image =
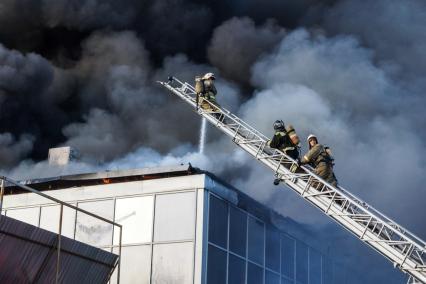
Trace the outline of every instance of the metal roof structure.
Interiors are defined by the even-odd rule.
[[[116,170],[110,170],[98,172],[74,174],[59,176],[25,180],[20,180],[18,184],[27,185],[39,190],[51,190],[57,188],[65,188],[80,185],[91,185],[118,182],[151,179],[194,174],[201,172],[197,169],[188,164],[183,165],[157,167],[153,167],[138,169]],[[22,192],[18,187],[13,184],[6,182],[5,187],[5,194],[13,194]]]
[[[118,256],[106,251],[69,238],[63,237],[60,238],[60,264],[56,270],[58,260],[57,251],[59,246],[57,234],[5,216],[0,216],[0,283],[56,283],[90,283],[104,283],[109,280],[112,272],[117,265],[118,260]]]

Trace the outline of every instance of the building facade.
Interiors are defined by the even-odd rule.
[[[222,182],[211,174],[194,169],[189,166],[157,168],[78,175],[28,181],[27,185],[43,191],[47,194],[123,225],[121,254],[120,283],[181,283],[232,284],[237,283],[252,284],[297,284],[360,283],[349,278],[347,270],[330,260],[325,252],[315,246],[314,237],[309,235],[303,226],[281,216],[255,201],[240,191]],[[8,193],[4,199],[5,215],[51,231],[57,231],[59,216],[59,206],[50,204],[31,193],[18,192],[12,187],[6,187]],[[64,213],[62,226],[64,236],[119,254],[119,233],[111,226],[67,209]],[[116,283],[117,275],[111,277],[111,283]]]

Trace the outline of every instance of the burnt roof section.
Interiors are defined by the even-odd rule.
[[[86,173],[67,175],[53,177],[25,180],[19,181],[20,184],[30,186],[35,189],[42,191],[68,188],[78,186],[84,186],[125,182],[144,180],[163,178],[190,175],[203,173],[199,169],[192,167],[191,164],[183,164],[185,165],[158,167],[154,167],[138,169],[120,170],[107,171],[92,173]],[[24,193],[27,192],[14,185],[6,183],[5,188],[5,194],[11,194]]]

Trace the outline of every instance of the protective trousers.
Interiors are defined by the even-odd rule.
[[[315,175],[316,174],[330,184],[335,187],[337,186],[337,180],[333,172],[332,165],[325,162],[322,162],[318,164],[314,171]]]

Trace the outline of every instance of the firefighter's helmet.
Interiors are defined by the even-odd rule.
[[[311,140],[314,139],[315,139],[316,143],[318,143],[318,139],[316,135],[312,134],[310,134],[307,139],[308,145],[310,150],[312,147],[310,143]]]
[[[281,120],[276,120],[273,125],[274,130],[285,130],[285,126],[283,121]]]
[[[213,73],[209,72],[210,73],[206,73],[202,78],[204,80],[212,79],[215,80],[215,75]]]
[[[315,139],[318,143],[318,139],[316,135],[312,134],[310,134],[307,138],[307,140],[308,144],[310,140],[313,139]]]

